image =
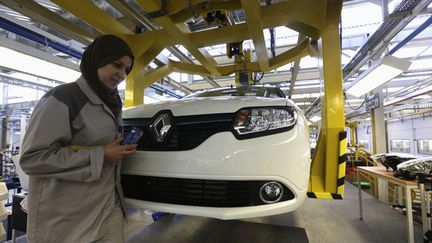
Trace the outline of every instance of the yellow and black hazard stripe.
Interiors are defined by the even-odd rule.
[[[347,147],[347,132],[342,130],[339,134],[339,150],[338,165],[338,169],[337,190],[337,194],[341,195],[341,199],[343,198],[344,190],[344,182],[346,170],[347,153],[346,155]]]
[[[308,198],[323,199],[343,199],[343,195],[335,193],[319,192],[308,192],[307,195]]]
[[[307,195],[309,198],[324,199],[343,199],[344,189],[344,183],[346,168],[347,154],[346,156],[347,144],[346,138],[347,138],[347,131],[343,131],[339,133],[339,147],[338,166],[337,189],[337,193],[317,192],[308,192]]]

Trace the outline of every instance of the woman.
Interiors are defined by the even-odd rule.
[[[123,197],[120,185],[120,163],[123,157],[136,152],[136,145],[122,145],[118,130],[121,126],[121,112],[122,104],[116,87],[132,69],[134,56],[128,45],[121,39],[112,35],[105,35],[97,38],[86,49],[82,57],[80,68],[82,75],[76,82],[60,85],[47,92],[37,104],[29,121],[28,126],[23,142],[20,164],[29,178],[27,236],[28,242],[123,242]]]

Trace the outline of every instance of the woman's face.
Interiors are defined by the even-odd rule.
[[[111,90],[113,90],[125,79],[127,74],[131,67],[132,63],[132,59],[128,56],[123,56],[123,57],[117,60],[113,61],[113,62],[101,67],[97,70],[99,79],[105,87],[106,87]]]

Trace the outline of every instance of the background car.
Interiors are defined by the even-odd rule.
[[[306,197],[310,168],[310,137],[307,123],[301,110],[276,87],[242,86],[238,87],[221,88],[195,93],[179,101],[159,103],[128,108],[123,112],[125,137],[137,137],[138,151],[134,155],[128,156],[122,164],[122,185],[127,202],[130,206],[172,213],[212,217],[222,219],[232,219],[263,216],[285,213],[294,210],[300,206]]]

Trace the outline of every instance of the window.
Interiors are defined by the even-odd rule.
[[[418,153],[421,154],[432,154],[432,139],[420,139],[418,140],[417,141],[418,149]]]
[[[391,146],[391,151],[396,152],[401,152],[410,153],[410,140],[406,139],[400,139],[396,140],[391,140],[390,148]]]

